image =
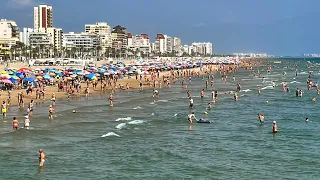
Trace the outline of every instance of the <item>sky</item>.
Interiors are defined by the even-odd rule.
[[[317,22],[320,18],[320,0],[163,0],[159,1],[153,0],[75,0],[1,0],[0,11],[0,18],[15,20],[20,28],[27,27],[33,27],[33,6],[41,3],[45,3],[53,6],[53,27],[62,28],[64,32],[79,32],[84,31],[84,24],[93,24],[97,22],[107,22],[113,27],[119,24],[127,28],[127,31],[135,34],[142,33],[147,33],[153,40],[156,33],[161,33],[181,38],[183,44],[190,44],[193,42],[212,42],[214,53],[223,53],[246,52],[260,53],[265,52],[272,55],[300,55],[303,53],[320,53],[320,49],[317,45],[320,40],[320,23]]]

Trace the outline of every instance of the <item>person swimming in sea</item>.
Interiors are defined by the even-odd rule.
[[[258,115],[259,122],[262,123],[264,122],[264,115],[261,113],[256,114]]]

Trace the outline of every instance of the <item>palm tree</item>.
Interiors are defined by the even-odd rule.
[[[97,52],[97,56],[101,56],[100,51],[101,53],[102,47],[101,46],[97,46],[96,48]]]

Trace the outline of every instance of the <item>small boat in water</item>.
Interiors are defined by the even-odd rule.
[[[281,61],[274,61],[274,64],[281,64]]]

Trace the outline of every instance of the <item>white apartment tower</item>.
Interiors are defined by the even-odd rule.
[[[47,28],[47,33],[50,40],[50,44],[52,44],[54,49],[54,50],[59,51],[63,50],[62,49],[62,29],[58,28]]]
[[[166,38],[167,40],[167,35],[159,34],[157,34],[155,39],[155,43],[154,48],[155,53],[159,53],[162,54],[167,52],[167,45]]]
[[[41,4],[38,6],[34,7],[34,30],[36,31],[40,31],[41,29],[45,29],[53,27],[52,22],[52,6],[50,6],[45,4]]]
[[[20,41],[20,42],[24,43],[26,45],[30,45],[29,38],[31,33],[32,33],[35,31],[31,28],[23,28],[22,32],[20,32],[20,37],[19,35]]]

